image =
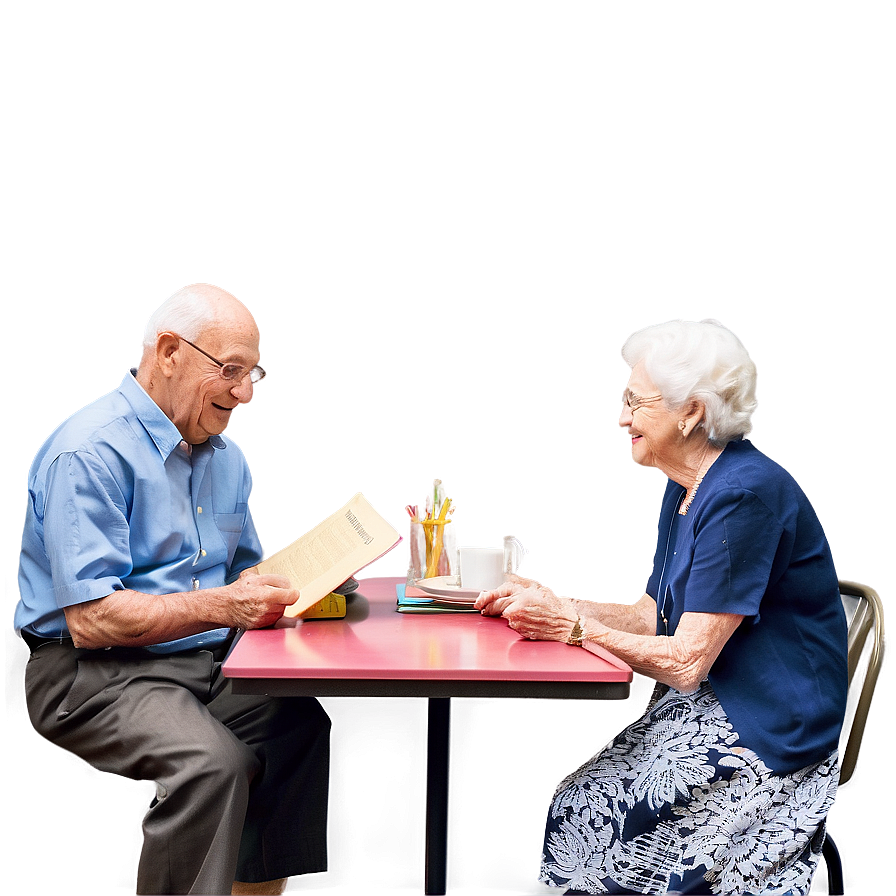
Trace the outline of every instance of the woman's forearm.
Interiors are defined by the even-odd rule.
[[[725,643],[742,620],[742,616],[711,613],[683,613],[673,637],[656,636],[656,602],[646,593],[634,605],[603,603],[560,597],[537,583],[515,580],[478,598],[475,606],[487,615],[503,615],[514,630],[528,639],[568,641],[578,620],[585,640],[600,645],[627,663],[636,671],[684,692],[694,691],[704,679]]]
[[[656,605],[652,597],[646,594],[634,604],[601,603],[585,600],[569,599],[582,620],[592,620],[617,631],[640,635],[654,635],[656,623]]]
[[[675,634],[671,637],[631,633],[611,628],[593,617],[580,616],[584,640],[594,643],[606,649],[625,662],[637,672],[686,693],[694,691],[706,677],[725,643],[743,619],[740,615],[707,613],[684,613]]]

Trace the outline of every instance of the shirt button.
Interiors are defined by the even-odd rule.
[[[203,512],[203,508],[200,506],[198,506],[197,509],[197,513],[200,514]]]
[[[200,552],[201,556],[206,556],[206,550],[202,549]]]

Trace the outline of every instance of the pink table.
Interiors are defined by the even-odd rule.
[[[357,592],[349,596],[347,618],[305,621],[283,620],[277,628],[244,632],[225,664],[225,674],[234,680],[235,691],[328,696],[491,696],[627,698],[633,673],[625,663],[598,647],[577,650],[557,642],[527,641],[511,630],[503,619],[475,614],[404,614],[396,612],[396,587],[402,580],[394,578],[363,579]]]
[[[599,648],[577,649],[558,642],[526,641],[511,630],[503,619],[471,614],[405,614],[396,612],[396,587],[402,580],[394,578],[363,579],[357,592],[349,597],[346,619],[284,621],[276,628],[244,632],[223,666],[235,692],[282,695],[345,696],[408,696],[428,698],[428,764],[425,893],[444,894],[446,878],[450,697],[513,697],[623,699],[628,696],[633,671],[623,662]]]

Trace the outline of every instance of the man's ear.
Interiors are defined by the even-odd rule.
[[[169,333],[162,333],[157,336],[156,351],[156,358],[158,366],[161,371],[166,377],[170,377],[174,372],[177,362],[177,356],[180,345],[180,339],[176,335]]]

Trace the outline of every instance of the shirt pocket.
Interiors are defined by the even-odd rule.
[[[215,522],[226,548],[226,561],[228,566],[232,561],[246,522],[248,503],[237,504],[234,512],[226,513],[215,513]]]

